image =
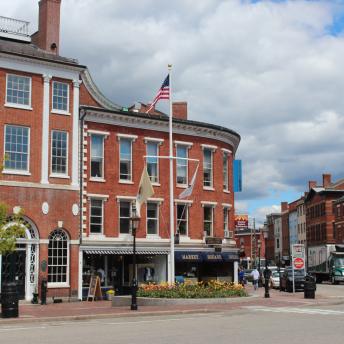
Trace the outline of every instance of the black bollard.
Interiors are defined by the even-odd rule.
[[[6,283],[3,283],[2,288],[2,317],[5,318],[13,318],[18,317],[19,313],[19,304],[17,290],[16,283],[14,282],[10,282]]]
[[[41,282],[41,305],[46,305],[47,303],[46,304],[47,296],[47,282],[46,278],[43,278]]]

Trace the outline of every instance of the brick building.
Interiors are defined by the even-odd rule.
[[[337,245],[338,244],[343,244],[344,242],[344,196],[343,196],[333,202],[333,213],[335,218],[334,221],[334,239]]]
[[[48,295],[69,297],[77,295],[78,287],[79,247],[79,168],[78,163],[79,153],[79,107],[81,98],[82,104],[95,105],[111,109],[115,106],[101,95],[94,85],[86,68],[73,59],[65,58],[59,55],[59,34],[60,0],[40,0],[39,5],[39,30],[33,36],[29,35],[28,23],[9,18],[0,17],[0,143],[0,155],[4,157],[4,167],[0,179],[0,199],[12,209],[23,208],[25,216],[26,237],[19,240],[16,254],[0,257],[0,277],[3,282],[16,276],[20,298],[31,300],[33,292],[39,288],[42,277],[48,280]],[[14,262],[17,271],[10,268]]]
[[[290,242],[289,221],[289,207],[288,202],[281,202],[281,222],[282,244],[282,253],[281,260],[282,264],[287,265],[291,264],[290,263]]]
[[[314,256],[321,251],[321,248],[326,251],[326,247],[336,243],[335,226],[336,215],[335,215],[333,202],[341,198],[344,194],[344,180],[340,180],[332,183],[330,174],[323,174],[323,181],[321,186],[317,186],[315,181],[309,181],[309,190],[305,198],[306,220],[306,227],[307,243],[309,263],[313,265],[313,261],[319,258]]]
[[[80,107],[84,118],[84,191],[83,236],[80,254],[83,258],[83,284],[85,293],[92,270],[101,269],[105,270],[104,287],[114,286],[119,292],[125,292],[130,285],[132,276],[132,239],[129,220],[144,166],[146,165],[154,190],[154,195],[141,210],[141,219],[137,234],[138,265],[137,270],[139,283],[150,281],[162,282],[167,280],[170,256],[169,191],[169,160],[161,157],[169,156],[168,116],[160,112],[146,113],[144,104],[136,104],[131,111],[112,111],[90,107]],[[182,158],[174,163],[175,225],[179,240],[175,246],[175,275],[198,280],[204,280],[217,278],[231,280],[235,279],[234,262],[238,262],[238,250],[233,239],[234,217],[234,200],[232,168],[233,158],[240,139],[239,135],[231,130],[209,124],[187,120],[187,103],[173,103],[173,114],[178,114],[173,119],[173,138],[174,156]],[[178,195],[188,186],[199,161],[199,168],[192,196],[187,199],[178,199]],[[191,161],[180,160],[184,158],[195,159]],[[147,155],[158,158],[143,158]]]
[[[167,279],[170,255],[169,242],[168,162],[163,159],[144,159],[145,155],[168,156],[168,116],[156,111],[147,116],[144,104],[139,104],[128,111],[106,99],[94,84],[87,68],[75,60],[60,56],[59,25],[61,0],[40,0],[39,5],[39,31],[31,36],[28,32],[28,23],[0,16],[0,139],[4,144],[0,149],[0,153],[6,158],[0,180],[0,198],[14,210],[24,208],[26,236],[18,240],[17,251],[9,256],[0,257],[1,283],[11,278],[10,267],[14,260],[20,297],[30,299],[44,277],[48,280],[48,296],[81,298],[88,285],[90,275],[99,270],[103,271],[102,286],[125,292],[133,273],[131,255],[132,240],[129,218],[143,168],[146,163],[156,193],[141,210],[142,217],[137,236],[139,281],[163,281]],[[179,241],[176,245],[175,256],[176,274],[195,279],[220,278],[235,279],[238,259],[238,250],[233,239],[234,217],[234,201],[232,163],[241,137],[232,130],[209,124],[187,120],[187,103],[179,102],[174,104],[173,136],[174,154],[181,158],[175,162],[175,220]],[[198,159],[200,165],[192,197],[180,201],[177,196],[187,187],[195,170],[195,162],[185,162],[184,158]]]

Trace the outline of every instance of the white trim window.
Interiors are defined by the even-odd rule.
[[[229,178],[228,167],[228,163],[229,159],[228,158],[228,154],[227,152],[223,152],[223,189],[224,191],[228,191],[229,189]]]
[[[132,139],[128,138],[120,138],[120,153],[119,174],[120,178],[119,176],[120,181],[132,181]]]
[[[148,157],[146,158],[147,170],[149,176],[152,183],[159,183],[159,161],[158,157],[159,153],[159,144],[158,142],[148,141],[146,145],[146,149],[147,155]]]
[[[55,112],[68,113],[69,111],[69,84],[67,83],[60,82],[56,81],[52,81],[52,110]]]
[[[204,148],[203,151],[203,186],[206,187],[212,188],[213,186],[213,150],[209,148]]]
[[[51,171],[52,175],[57,175],[68,176],[68,133],[64,131],[53,130],[51,136]]]
[[[30,128],[21,126],[9,125],[5,125],[5,130],[4,169],[6,171],[28,172],[29,170],[30,130]]]
[[[130,234],[131,230],[131,226],[130,219],[132,212],[132,201],[120,200],[119,203],[119,233],[122,234]]]
[[[187,186],[188,184],[188,160],[186,160],[188,157],[188,146],[184,145],[177,145],[176,148],[176,158],[177,156],[176,163],[176,181],[177,185],[182,186]],[[177,158],[182,158],[180,159]]]
[[[147,231],[147,235],[159,235],[159,204],[156,202],[147,202],[146,207],[147,217],[146,215],[147,221],[147,226],[146,224]]]
[[[94,179],[103,179],[104,177],[104,135],[92,134],[91,137],[91,158],[90,156],[91,164],[91,178]]]
[[[48,280],[49,286],[67,286],[69,283],[69,240],[67,235],[65,231],[61,229],[57,229],[50,233],[49,237],[48,254]]]
[[[204,205],[203,208],[203,214],[204,232],[206,235],[207,236],[213,236],[213,229],[214,211],[214,207],[210,205]]]
[[[177,230],[180,236],[188,236],[188,204],[184,203],[180,203],[176,205],[177,225]]]
[[[224,207],[223,210],[223,219],[224,227],[224,231],[228,231],[229,229],[229,209],[226,207]]]
[[[103,228],[104,208],[104,203],[102,199],[96,198],[91,198],[90,201],[90,234],[103,234]]]
[[[31,107],[31,78],[29,77],[10,74],[7,74],[6,87],[6,104],[14,105],[18,105],[24,107]]]

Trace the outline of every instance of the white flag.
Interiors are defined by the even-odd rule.
[[[136,208],[137,214],[140,218],[140,211],[141,205],[147,201],[154,193],[154,190],[151,183],[147,170],[146,166],[145,166],[142,173],[138,192],[136,199]]]
[[[196,168],[195,172],[192,178],[190,185],[178,196],[179,198],[180,199],[188,197],[191,195],[195,184],[197,172],[198,172],[199,164],[198,164]]]

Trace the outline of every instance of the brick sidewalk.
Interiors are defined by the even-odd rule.
[[[314,300],[304,299],[304,294],[300,292],[295,294],[280,292],[277,290],[270,290],[271,299],[264,299],[264,287],[254,292],[251,286],[246,287],[251,296],[247,298],[235,298],[231,303],[217,304],[202,304],[201,300],[199,304],[188,305],[140,306],[137,311],[131,311],[129,307],[112,307],[110,301],[80,302],[68,302],[57,304],[52,303],[45,305],[20,304],[20,317],[16,319],[6,319],[0,318],[0,325],[5,324],[23,322],[42,321],[40,322],[49,321],[82,320],[96,318],[118,317],[144,315],[156,315],[188,313],[197,313],[225,311],[238,309],[248,305],[259,306],[263,305],[269,307],[306,306],[323,304],[330,301],[320,295]]]

